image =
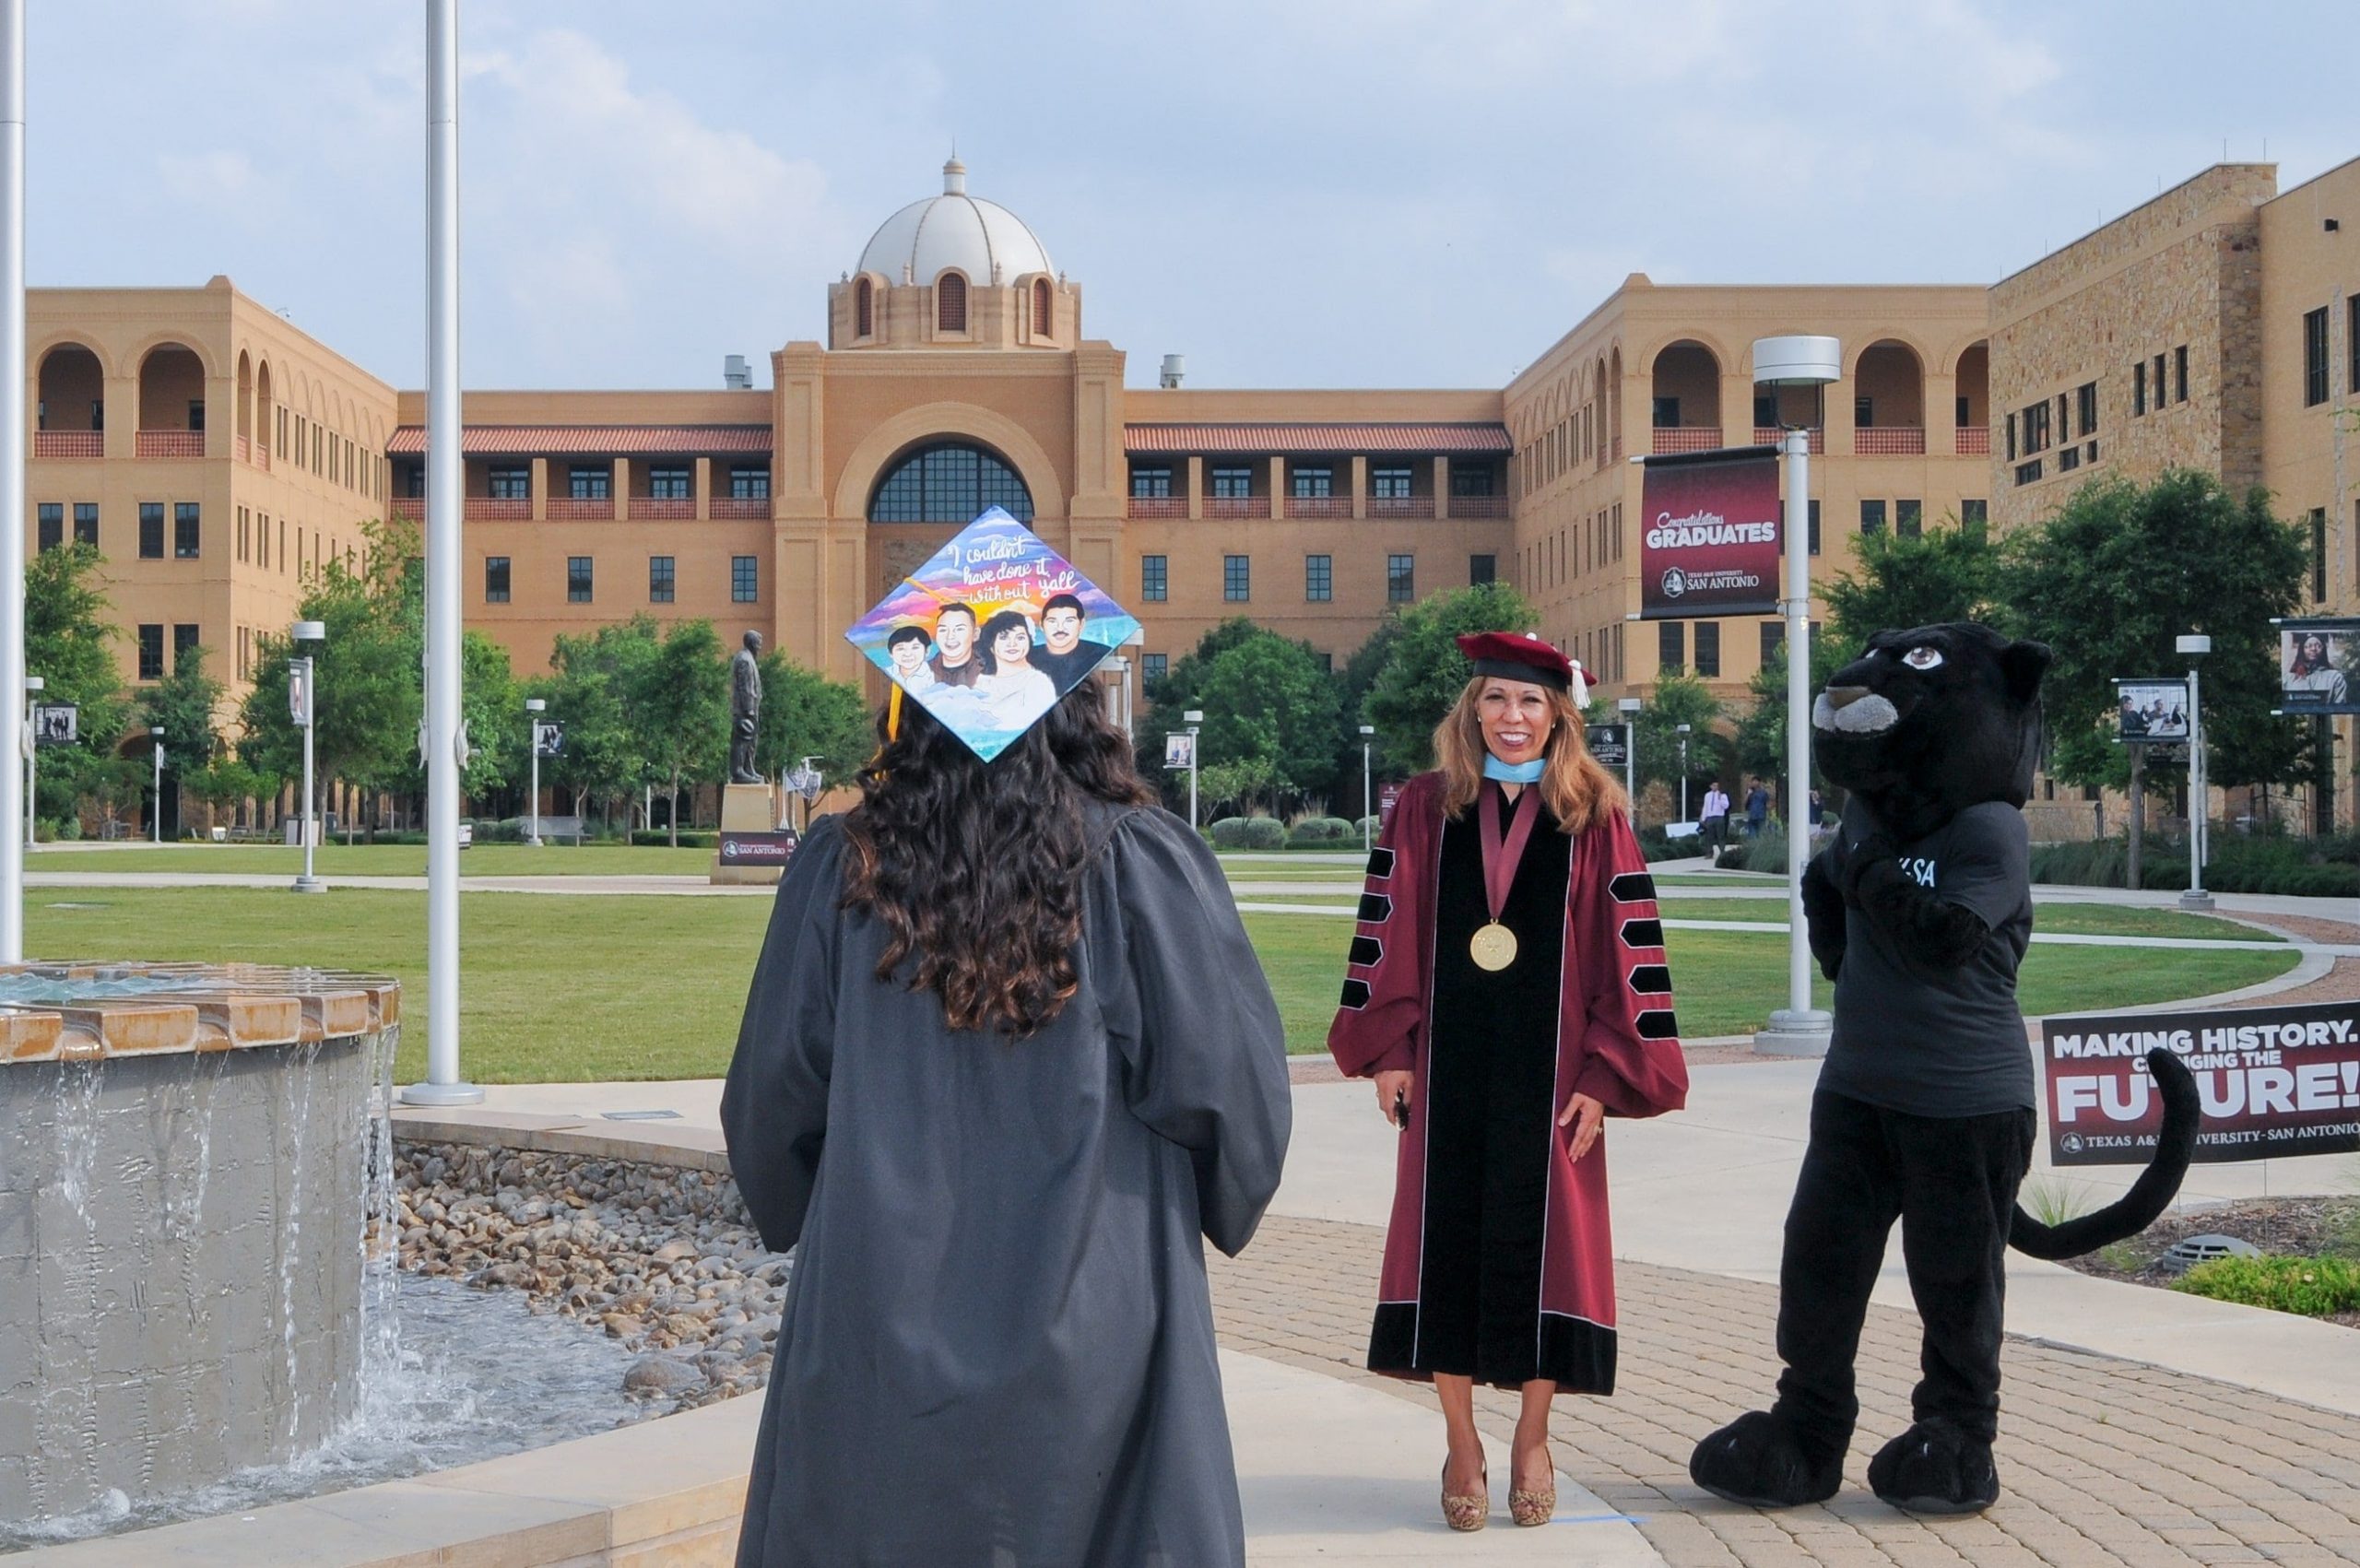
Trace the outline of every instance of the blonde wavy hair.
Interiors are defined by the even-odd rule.
[[[1569,693],[1534,681],[1548,696],[1552,726],[1543,749],[1544,769],[1538,786],[1544,803],[1565,833],[1584,832],[1613,812],[1627,810],[1627,796],[1618,782],[1587,750],[1585,724]],[[1446,816],[1457,819],[1480,797],[1486,750],[1478,703],[1484,688],[1501,677],[1480,676],[1469,681],[1433,735],[1433,747],[1444,782],[1442,802]]]

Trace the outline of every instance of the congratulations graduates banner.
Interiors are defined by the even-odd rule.
[[[1781,544],[1777,453],[1776,447],[1749,447],[1648,457],[1644,463],[1640,567],[1643,619],[1655,619],[1772,614],[1777,609]]]

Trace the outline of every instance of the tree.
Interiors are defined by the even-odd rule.
[[[1495,582],[1438,594],[1399,613],[1397,632],[1382,672],[1377,675],[1362,706],[1363,721],[1375,725],[1380,749],[1392,765],[1412,772],[1433,767],[1432,731],[1458,698],[1473,670],[1456,644],[1456,636],[1469,632],[1530,631],[1538,622],[1533,607],[1508,584]]]
[[[625,622],[604,625],[584,638],[560,634],[554,642],[551,675],[527,684],[525,694],[541,696],[548,701],[548,716],[565,725],[565,750],[543,768],[544,782],[561,784],[597,803],[610,821],[617,804],[634,798],[655,776],[644,749],[642,728],[633,721],[631,695],[658,654],[661,638],[654,619],[641,614]]]
[[[1829,610],[1829,641],[1843,655],[1836,667],[1855,657],[1873,632],[1951,621],[1988,619],[1999,590],[2000,553],[1986,531],[1953,522],[1912,537],[1881,531],[1861,536],[1857,542],[1857,567],[1828,583],[1822,591]]]
[[[223,685],[204,671],[208,651],[199,644],[177,650],[171,673],[138,693],[136,724],[142,730],[162,729],[161,742],[166,760],[178,783],[185,785],[191,777],[210,768],[220,747],[214,718],[222,697]],[[159,797],[153,806],[159,814],[163,806]]]
[[[1237,617],[1207,631],[1197,648],[1175,663],[1157,688],[1147,717],[1138,729],[1140,767],[1150,778],[1162,775],[1162,736],[1186,729],[1185,712],[1202,709],[1206,715],[1199,742],[1201,765],[1254,760],[1268,764],[1265,788],[1271,797],[1326,788],[1335,776],[1339,684],[1310,646]]]
[[[40,759],[35,816],[57,821],[77,814],[77,803],[87,797],[107,810],[122,802],[132,769],[114,754],[130,714],[110,643],[114,632],[111,602],[95,580],[105,562],[94,547],[77,541],[36,553],[25,562],[26,673],[43,678],[42,702],[77,707],[77,744],[44,749]],[[145,788],[147,772],[136,769],[139,787]]]
[[[1637,715],[1635,772],[1641,782],[1664,781],[1670,786],[1676,801],[1682,774],[1682,749],[1676,725],[1685,724],[1691,726],[1686,751],[1688,778],[1711,777],[1718,772],[1717,762],[1729,744],[1712,729],[1722,713],[1722,705],[1702,680],[1683,673],[1663,676]],[[1692,806],[1702,795],[1692,789]]]
[[[2120,785],[2128,782],[2127,749],[2113,740],[2117,678],[2169,675],[2188,667],[2173,645],[2180,633],[2208,633],[2213,649],[2201,663],[2208,779],[2216,785],[2309,781],[2316,768],[2311,728],[2272,716],[2280,690],[2272,619],[2295,611],[2309,555],[2302,530],[2273,516],[2265,490],[2233,499],[2209,473],[2178,468],[2142,487],[2118,477],[2083,485],[2047,521],[2011,536],[2002,545],[2001,616],[2011,634],[2045,641],[2056,654],[2042,689],[2051,742],[2048,771],[2068,782]]]
[[[700,619],[675,624],[664,636],[654,658],[643,666],[635,683],[629,688],[629,720],[655,776],[667,780],[670,803],[667,842],[678,846],[678,797],[683,781],[692,784],[717,780],[726,760],[730,685],[729,666],[712,621]]]
[[[809,756],[825,779],[846,782],[877,749],[871,713],[858,686],[832,679],[773,650],[765,652],[758,661],[764,692],[754,755],[758,771],[774,776],[784,774]]]
[[[1784,800],[1788,742],[1787,688],[1788,666],[1783,641],[1748,683],[1752,704],[1738,721],[1733,748],[1738,769],[1745,775],[1774,780],[1779,799]],[[1834,672],[1850,660],[1851,654],[1828,636],[1811,638],[1810,687],[1814,692],[1824,688]],[[1813,784],[1824,784],[1814,762]]]

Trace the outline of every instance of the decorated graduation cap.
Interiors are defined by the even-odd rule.
[[[1456,643],[1473,664],[1474,674],[1546,686],[1569,694],[1578,709],[1588,706],[1587,684],[1579,664],[1534,633],[1481,632],[1458,635]]]
[[[892,681],[891,724],[897,725],[900,703],[914,700],[988,763],[1139,630],[1139,622],[1087,577],[1001,507],[990,507],[895,587],[845,632],[847,640]]]

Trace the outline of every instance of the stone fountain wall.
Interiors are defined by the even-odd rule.
[[[112,1489],[135,1500],[196,1488],[244,1467],[277,1463],[316,1445],[350,1412],[359,1395],[369,1147],[381,1056],[398,1012],[392,987],[336,989],[333,978],[295,971],[284,995],[268,996],[274,972],[241,971],[233,992],[116,1000],[80,1008],[0,1008],[0,1519],[57,1518],[100,1503]]]

